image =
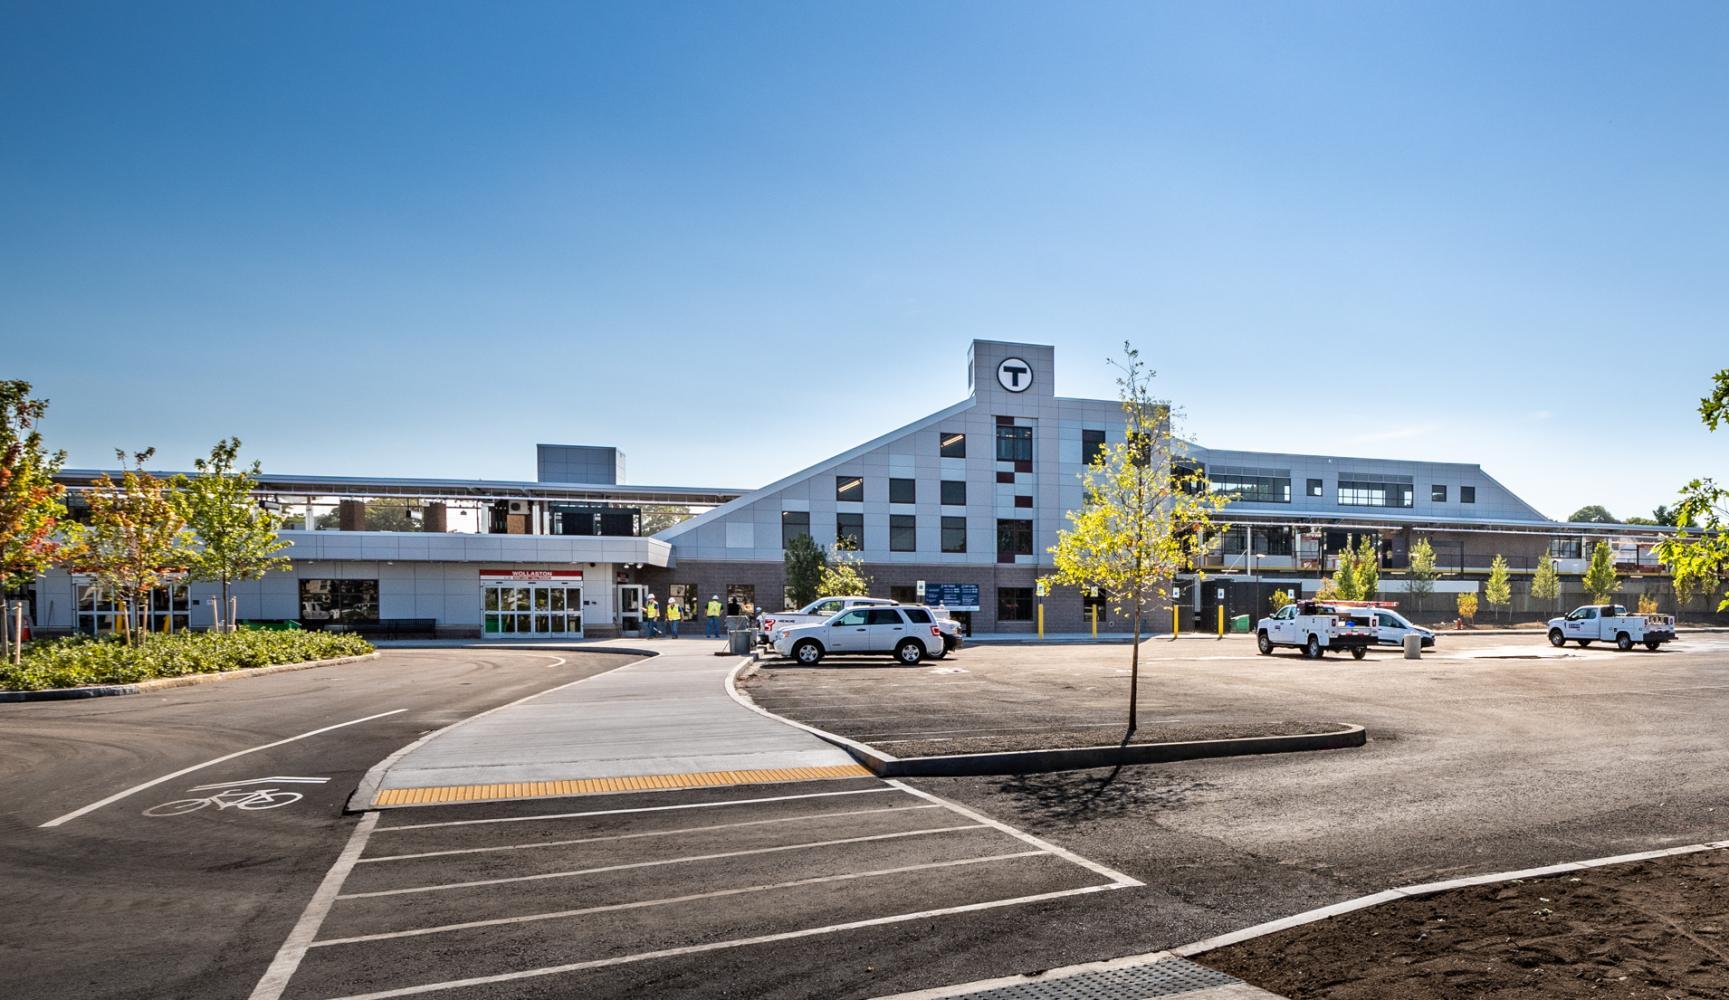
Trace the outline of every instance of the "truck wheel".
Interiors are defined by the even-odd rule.
[[[1581,648],[1588,648],[1592,644],[1593,640],[1581,639],[1577,641]]]
[[[807,639],[799,642],[794,648],[792,652],[794,660],[803,665],[814,665],[820,662],[824,654],[821,645],[814,640]]]
[[[1559,648],[1564,647],[1566,640],[1563,632],[1559,629],[1551,629],[1548,634],[1548,639],[1552,646]]]
[[[1634,642],[1629,634],[1625,632],[1617,633],[1616,642],[1617,648],[1622,651],[1629,651],[1634,647]]]
[[[1367,651],[1365,647],[1358,646],[1352,648],[1351,653],[1352,659],[1360,660],[1364,659]]]
[[[923,646],[916,640],[908,639],[902,641],[895,649],[896,659],[904,665],[917,665],[924,656]]]
[[[1273,645],[1268,634],[1265,630],[1261,630],[1258,634],[1257,639],[1257,644],[1258,652],[1262,655],[1270,655],[1273,649]]]
[[[1660,640],[1645,640],[1644,644],[1649,651],[1655,652],[1660,648],[1661,644]]]
[[[1308,658],[1315,659],[1320,659],[1324,653],[1316,635],[1309,634],[1305,648],[1305,654]]]

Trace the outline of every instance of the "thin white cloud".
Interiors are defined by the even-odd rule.
[[[1537,410],[1530,414],[1531,419],[1538,421],[1547,421],[1552,419],[1553,415],[1552,411],[1546,410]]]
[[[1377,443],[1398,440],[1404,440],[1429,435],[1440,429],[1440,425],[1432,422],[1406,425],[1356,436],[1355,441],[1360,444]]]

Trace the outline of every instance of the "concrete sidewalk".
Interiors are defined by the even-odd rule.
[[[473,801],[865,775],[866,771],[843,751],[803,731],[758,714],[734,702],[726,691],[726,678],[739,659],[715,655],[715,642],[671,640],[655,644],[658,655],[500,707],[433,733],[380,764],[363,781],[355,803],[358,808]],[[640,652],[643,640],[616,640],[619,649]],[[613,642],[583,643],[584,650],[605,651]]]

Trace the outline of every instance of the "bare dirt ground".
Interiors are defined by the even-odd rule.
[[[1373,907],[1212,952],[1201,958],[1206,964],[1297,1000],[1326,997],[1330,1000],[1524,1000],[1729,998],[1729,852],[1719,850],[1516,882],[1475,887]]]

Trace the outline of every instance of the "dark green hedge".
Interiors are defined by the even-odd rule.
[[[158,678],[229,671],[275,664],[303,662],[371,653],[372,645],[356,635],[310,631],[270,631],[244,627],[233,633],[202,632],[152,636],[131,647],[116,639],[78,637],[27,644],[20,665],[0,664],[0,690],[40,690],[107,684],[125,684]]]

